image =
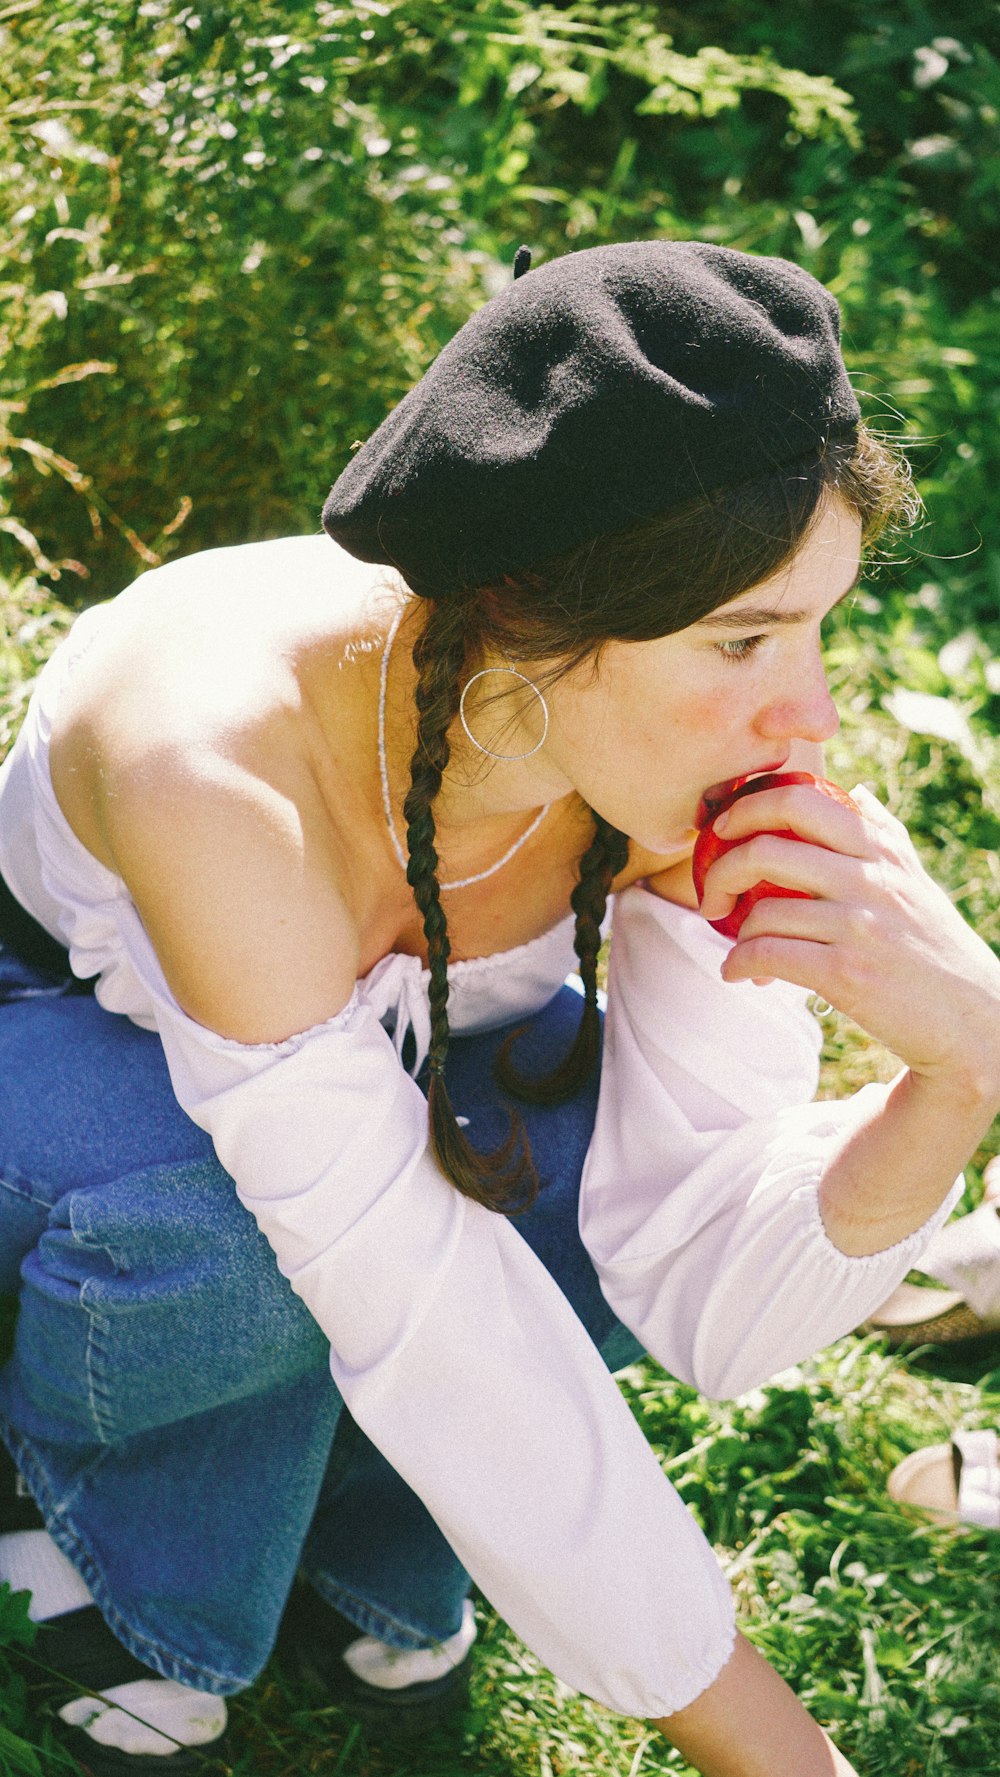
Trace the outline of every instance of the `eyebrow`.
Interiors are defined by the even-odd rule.
[[[815,613],[801,610],[781,610],[770,607],[748,606],[733,608],[721,606],[696,621],[692,627],[710,626],[739,631],[779,625],[790,625],[810,620]],[[862,576],[860,570],[854,581],[829,609],[834,610],[858,589]]]

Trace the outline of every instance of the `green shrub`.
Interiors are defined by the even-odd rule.
[[[276,20],[265,0],[202,9],[155,0],[132,6],[113,0],[20,0],[0,13],[0,53],[8,99],[0,120],[4,237],[0,253],[8,490],[0,563],[11,567],[26,546],[45,579],[74,561],[90,572],[93,594],[115,590],[144,564],[173,552],[313,528],[329,481],[468,313],[501,280],[522,237],[543,254],[635,233],[690,231],[670,159],[688,130],[713,130],[748,97],[766,101],[805,140],[854,141],[849,100],[828,78],[791,72],[769,56],[702,48],[681,56],[660,29],[653,4],[532,6],[525,0],[364,0],[352,6],[288,4]]]

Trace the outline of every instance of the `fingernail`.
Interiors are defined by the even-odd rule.
[[[703,898],[700,909],[704,918],[710,922],[726,918],[736,905],[736,896],[713,893]]]

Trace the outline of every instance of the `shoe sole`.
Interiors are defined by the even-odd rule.
[[[60,1742],[72,1755],[87,1777],[146,1777],[147,1772],[152,1777],[203,1777],[211,1762],[225,1756],[229,1735],[228,1729],[214,1741],[197,1748],[183,1748],[174,1753],[162,1755],[128,1753],[117,1748],[102,1746],[80,1729],[67,1726],[57,1720],[54,1724]]]
[[[312,1659],[304,1648],[293,1650],[290,1663],[297,1677],[324,1694],[324,1701],[353,1716],[376,1740],[409,1742],[436,1731],[456,1732],[468,1707],[472,1653],[443,1678],[390,1691],[366,1684],[345,1668],[334,1675],[322,1662]]]

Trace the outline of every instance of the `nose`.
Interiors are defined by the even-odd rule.
[[[828,689],[821,655],[818,650],[806,668],[801,662],[792,682],[782,687],[781,694],[770,696],[759,713],[755,724],[759,733],[769,740],[785,741],[796,738],[822,743],[830,739],[838,732],[840,724],[839,714]]]

